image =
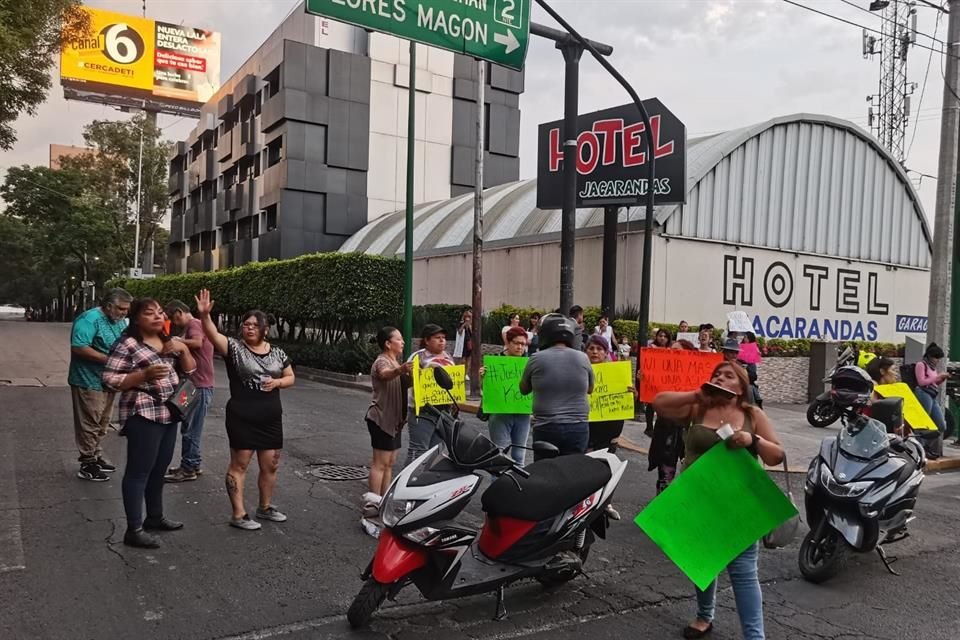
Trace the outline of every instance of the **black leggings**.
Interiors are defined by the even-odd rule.
[[[143,522],[143,506],[145,500],[147,518],[163,518],[162,493],[166,471],[172,459],[176,443],[177,423],[162,424],[148,420],[137,414],[128,418],[125,424],[125,431],[127,438],[127,460],[122,483],[122,496],[129,530],[141,529]]]

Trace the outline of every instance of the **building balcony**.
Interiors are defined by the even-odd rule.
[[[217,158],[219,162],[224,162],[230,159],[233,153],[233,139],[235,129],[231,129],[221,135],[216,148]]]
[[[203,250],[198,252],[193,253],[187,257],[187,272],[193,272],[210,271],[214,270],[214,252],[211,250]]]
[[[263,261],[273,259],[282,259],[281,234],[280,229],[274,229],[258,237],[258,260]]]
[[[215,223],[218,228],[230,220],[230,210],[226,207],[227,197],[227,192],[219,192],[215,202]]]
[[[182,171],[172,171],[168,177],[168,195],[185,195],[185,173]]]
[[[214,230],[216,227],[215,219],[216,221],[215,200],[207,200],[200,203],[197,212],[197,231],[205,232]]]
[[[203,183],[212,180],[216,180],[219,175],[219,166],[216,155],[215,149],[209,149],[202,152],[198,160],[199,182]]]
[[[176,243],[183,242],[184,238],[184,221],[185,215],[171,216],[171,223],[169,241],[171,244]]]

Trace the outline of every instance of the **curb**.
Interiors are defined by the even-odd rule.
[[[940,458],[936,460],[932,460],[928,461],[924,472],[939,472],[960,469],[960,458],[950,457],[952,458]]]

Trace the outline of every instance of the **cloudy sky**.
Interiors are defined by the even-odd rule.
[[[643,97],[657,96],[686,123],[689,137],[752,124],[779,115],[801,112],[822,113],[844,118],[866,127],[867,95],[877,92],[880,58],[862,59],[860,28],[823,17],[777,0],[553,0],[552,5],[586,36],[615,46],[612,61]],[[285,17],[299,5],[299,0],[147,0],[147,17],[222,31],[222,75],[227,79]],[[82,144],[81,127],[93,119],[127,117],[110,108],[65,101],[57,83],[35,117],[21,117],[16,126],[20,140],[13,151],[0,154],[0,170],[19,164],[47,164],[49,143]],[[532,38],[528,56],[526,90],[521,100],[521,178],[536,176],[536,124],[562,117],[563,61],[550,42]],[[934,52],[921,104],[921,93],[931,51],[916,46],[910,51],[908,79],[918,84],[913,100],[913,117],[907,134],[908,168],[919,173],[936,175],[942,85],[941,55]],[[581,66],[580,111],[586,112],[628,102],[628,96],[594,61],[585,58]],[[863,11],[870,0],[798,0],[802,3],[874,29],[881,29],[880,15]],[[918,8],[918,31],[945,40],[946,18],[937,22],[938,10]],[[135,15],[141,13],[141,0],[87,0],[86,4]],[[163,115],[159,119],[168,138],[182,139],[195,123]],[[933,217],[935,182],[911,173],[919,188],[928,217]],[[537,6],[532,19],[552,27],[557,25]],[[940,44],[921,34],[917,43],[939,49]]]

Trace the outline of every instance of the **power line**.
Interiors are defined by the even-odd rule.
[[[917,133],[919,126],[921,110],[932,60],[933,51],[930,51],[922,85],[916,113],[917,113],[913,132],[904,158],[909,158]],[[935,24],[934,37],[937,34],[943,13],[938,11]]]
[[[857,4],[851,0],[839,0],[843,3],[855,8],[872,16],[879,18],[885,22],[890,22],[898,26],[900,25],[895,21],[876,12],[872,11]],[[916,34],[929,38],[933,41],[942,45],[946,43],[936,38],[936,29],[933,36],[919,31],[915,31]],[[940,17],[942,14],[938,12],[938,23]]]
[[[858,28],[873,33],[884,35],[881,31],[867,26],[841,17],[800,3],[793,0],[782,0],[783,2],[811,12]],[[939,53],[943,56],[948,56],[960,59],[960,56],[946,52],[942,49],[933,48],[929,46],[919,43],[912,43],[912,45],[920,48]],[[922,34],[928,37],[928,34]]]

